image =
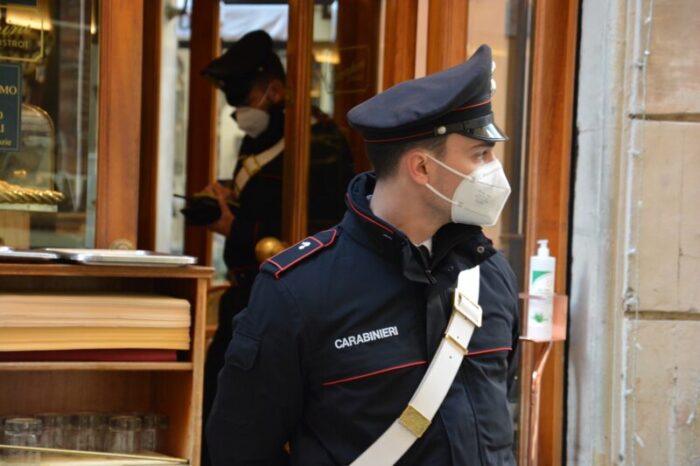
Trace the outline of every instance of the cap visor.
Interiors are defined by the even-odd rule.
[[[223,81],[227,78],[230,73],[227,69],[227,64],[225,63],[224,56],[220,56],[213,60],[208,64],[201,70],[201,74],[212,81],[219,87],[223,87]]]
[[[507,141],[508,137],[493,123],[489,123],[486,125],[469,129],[462,132],[467,137],[479,140],[491,142]]]

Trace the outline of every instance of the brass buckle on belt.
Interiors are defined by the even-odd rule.
[[[430,425],[431,420],[429,419],[409,404],[402,413],[398,421],[415,436],[419,438],[423,435]]]

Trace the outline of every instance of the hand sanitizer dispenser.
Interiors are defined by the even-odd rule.
[[[536,341],[548,341],[552,339],[553,320],[553,305],[555,274],[555,258],[549,255],[548,240],[537,240],[539,246],[536,255],[531,257],[528,291],[530,296],[528,300],[527,338]]]

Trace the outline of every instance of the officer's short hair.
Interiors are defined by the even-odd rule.
[[[439,136],[426,139],[387,143],[381,145],[373,144],[367,144],[366,147],[369,159],[373,166],[377,179],[385,179],[391,177],[397,170],[401,157],[409,151],[417,148],[424,149],[428,151],[437,158],[442,158],[445,152],[447,136]]]

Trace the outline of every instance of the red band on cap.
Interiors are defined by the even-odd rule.
[[[412,139],[416,138],[433,133],[432,129],[431,131],[427,131],[407,136],[391,138],[383,139],[371,140],[365,139],[365,142],[372,143],[382,143],[398,141]]]
[[[451,110],[452,112],[465,110],[468,109],[482,106],[487,104],[491,102],[491,97],[487,100],[479,103],[468,105]]]

